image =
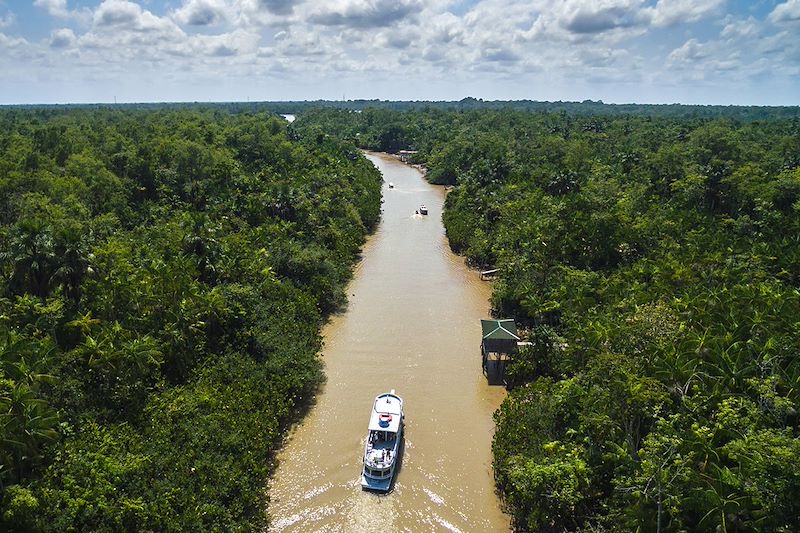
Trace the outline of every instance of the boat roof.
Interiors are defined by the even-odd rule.
[[[403,412],[403,400],[398,396],[391,393],[385,393],[376,397],[371,414],[369,425],[369,430],[386,431],[398,433]],[[390,419],[388,425],[384,427],[380,425],[381,415],[390,415]]]

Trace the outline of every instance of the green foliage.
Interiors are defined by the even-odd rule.
[[[508,491],[510,496],[507,502],[511,507],[529,509],[524,522],[516,523],[519,528],[531,531],[552,530],[563,530],[576,526],[582,513],[578,509],[586,505],[591,496],[588,492],[589,484],[589,468],[582,458],[581,450],[567,447],[556,441],[544,444],[543,448],[546,452],[546,459],[540,462],[527,459],[523,456],[512,457],[507,464],[509,482]]]
[[[500,269],[491,300],[497,316],[514,318],[533,344],[513,355],[505,372],[510,394],[496,415],[494,466],[496,482],[518,530],[798,531],[800,417],[796,414],[800,377],[800,291],[800,220],[797,148],[800,142],[796,107],[786,115],[780,110],[656,107],[520,103],[502,110],[492,104],[467,99],[453,111],[405,105],[402,113],[376,108],[357,113],[329,109],[304,112],[293,127],[303,133],[310,123],[332,135],[338,132],[371,148],[387,126],[404,131],[433,182],[450,184],[443,221],[452,247],[474,264]]]
[[[558,360],[558,351],[563,349],[563,340],[556,336],[552,328],[545,326],[538,326],[531,329],[528,333],[528,340],[531,344],[520,349],[515,353],[513,353],[505,369],[505,382],[512,388],[535,380],[541,377],[559,377],[558,370],[556,365]]]
[[[0,112],[0,309],[0,529],[12,531],[256,531],[268,525],[265,484],[272,467],[271,457],[287,427],[309,402],[322,379],[319,329],[325,317],[346,303],[344,288],[367,232],[377,224],[380,214],[380,175],[353,147],[331,139],[307,142],[289,136],[284,121],[265,113],[234,115],[218,109],[13,109]]]
[[[43,530],[140,531],[251,531],[263,524],[266,507],[264,481],[271,468],[270,453],[278,444],[290,411],[288,400],[298,393],[291,367],[287,355],[281,355],[282,365],[263,365],[244,355],[228,354],[219,357],[197,373],[197,379],[186,386],[175,387],[152,398],[144,417],[147,421],[136,429],[127,424],[103,426],[90,424],[83,426],[59,453],[57,460],[37,485],[44,506],[38,524]],[[309,352],[304,363],[316,369],[314,354]]]
[[[10,533],[24,533],[35,529],[35,522],[39,508],[39,502],[29,489],[17,485],[13,485],[4,491],[2,504],[3,514],[0,523],[4,525],[6,531]]]

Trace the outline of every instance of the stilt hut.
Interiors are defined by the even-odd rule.
[[[493,359],[496,367],[499,365],[504,367],[506,361],[505,356],[510,354],[516,352],[520,338],[517,334],[517,330],[516,325],[513,319],[496,319],[494,320],[481,320],[482,330],[482,341],[481,345],[482,359],[482,365],[484,372],[488,374],[488,370],[487,366],[490,360],[490,355],[494,355]]]

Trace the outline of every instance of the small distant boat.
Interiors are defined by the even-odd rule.
[[[365,445],[361,483],[363,489],[384,492],[389,492],[397,467],[398,457],[404,426],[403,400],[392,391],[382,394],[375,398],[368,429],[368,437]]]
[[[428,215],[428,208],[423,204],[422,204],[419,209],[419,213],[423,215]]]
[[[393,183],[391,182],[390,181],[388,185],[389,189],[393,189],[395,187]]]

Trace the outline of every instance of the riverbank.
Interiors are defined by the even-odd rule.
[[[385,174],[383,217],[374,235],[368,239],[348,290],[350,300],[346,313],[334,316],[323,332],[326,381],[308,415],[295,429],[278,457],[279,466],[269,489],[274,531],[333,530],[389,531],[398,530],[501,531],[509,529],[509,518],[502,513],[495,491],[491,464],[491,445],[494,428],[492,416],[506,394],[502,387],[489,387],[480,369],[480,319],[486,316],[490,288],[449,249],[441,219],[445,191],[424,181],[420,171],[386,154],[367,153],[367,157]],[[407,420],[405,453],[393,494],[384,497],[362,492],[359,483],[363,446],[371,403],[376,394],[394,389],[405,399]],[[414,209],[423,203],[429,207],[430,217],[413,216]]]
[[[375,152],[365,151],[365,153],[370,153],[376,155],[381,155],[391,157],[404,164],[408,166],[417,170],[421,174],[423,178],[427,179],[428,169],[424,164],[414,163],[409,162],[408,159],[404,157],[397,153],[393,153]]]

